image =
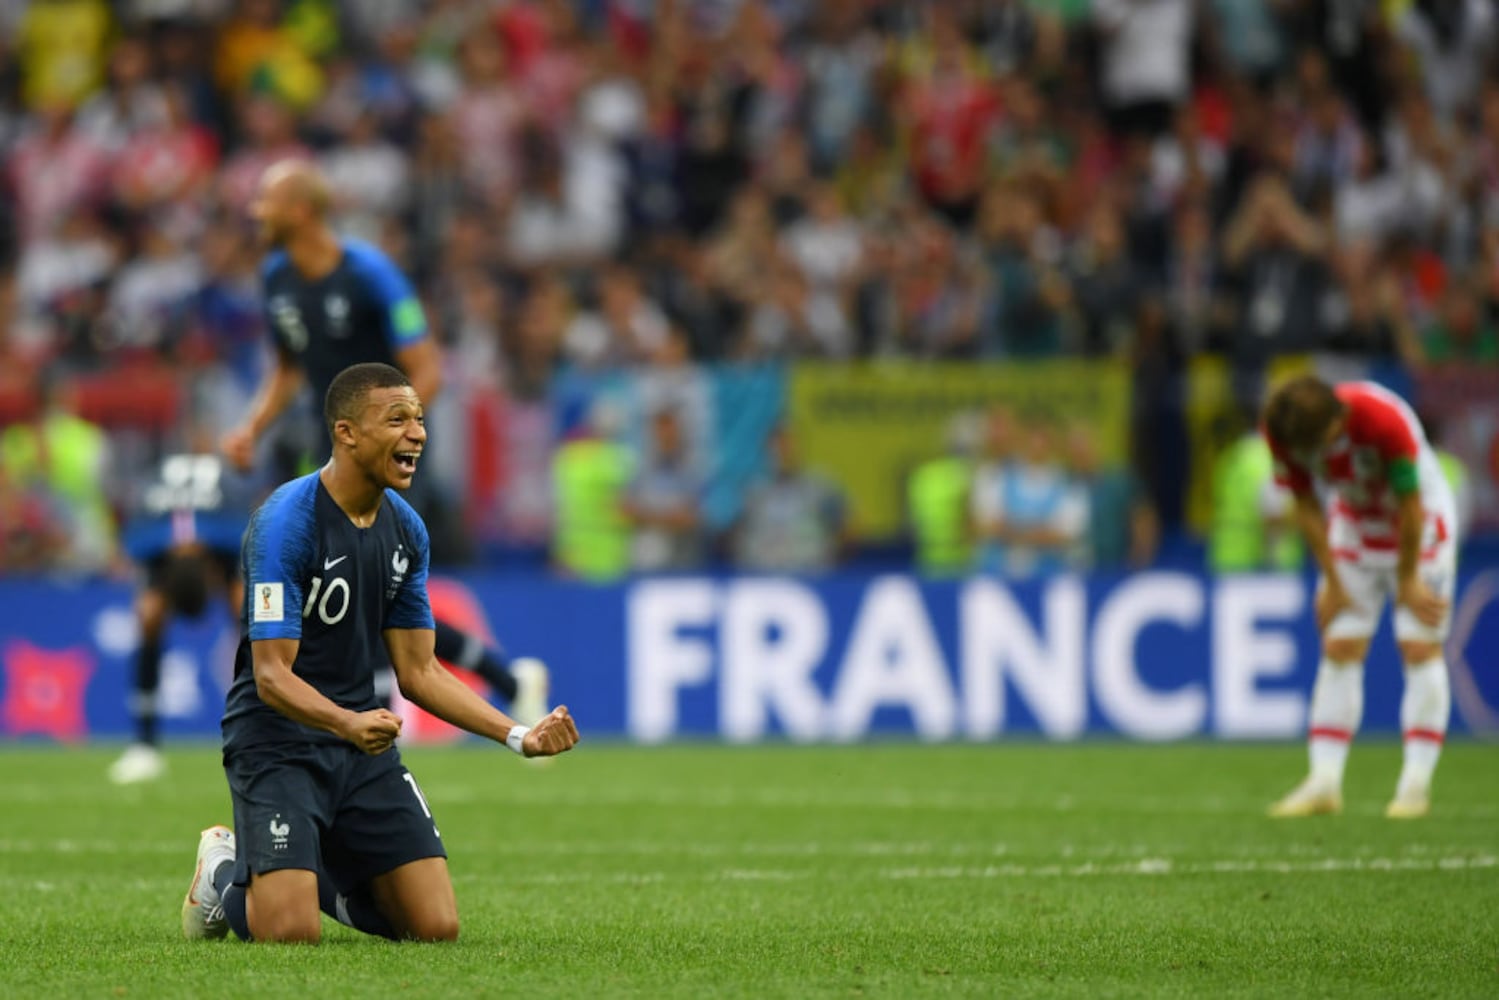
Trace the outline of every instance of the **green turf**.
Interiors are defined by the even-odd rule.
[[[181,942],[176,922],[200,827],[228,817],[227,793],[212,749],[175,751],[169,784],[120,791],[102,781],[108,751],[0,750],[0,996],[224,997],[765,996],[1499,996],[1499,747],[1454,744],[1443,761],[1434,816],[1400,824],[1379,815],[1399,764],[1393,743],[1355,748],[1344,817],[1270,822],[1261,809],[1300,776],[1302,752],[1293,746],[1018,746],[636,749],[588,744],[550,767],[527,766],[500,749],[409,750],[447,841],[464,925],[457,946],[393,945],[329,925],[320,949]]]

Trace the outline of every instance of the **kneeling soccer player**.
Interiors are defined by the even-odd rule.
[[[1404,735],[1404,764],[1386,816],[1411,819],[1427,814],[1432,779],[1445,735],[1450,709],[1449,682],[1443,652],[1455,582],[1456,532],[1454,499],[1419,422],[1405,402],[1377,385],[1360,381],[1333,386],[1309,376],[1292,380],[1271,394],[1265,409],[1264,430],[1276,460],[1277,478],[1296,495],[1296,519],[1322,574],[1314,608],[1324,650],[1312,696],[1309,740],[1310,774],[1295,790],[1271,807],[1271,816],[1294,817],[1341,811],[1344,766],[1362,715],[1364,662],[1387,597],[1395,599],[1394,630],[1405,669],[1401,724]]]
[[[328,389],[324,409],[334,453],[322,470],[283,485],[253,514],[243,545],[242,566],[246,588],[245,627],[223,721],[224,762],[233,800],[235,830],[213,826],[200,837],[196,869],[182,909],[183,933],[189,939],[221,937],[230,929],[245,940],[315,942],[321,937],[320,910],[359,930],[397,939],[453,940],[458,934],[457,912],[443,845],[428,804],[394,745],[402,723],[377,700],[372,678],[388,657],[404,697],[442,719],[529,757],[558,754],[575,746],[579,734],[565,707],[559,707],[528,729],[494,708],[443,668],[434,656],[433,620],[427,595],[428,535],[423,522],[394,490],[409,488],[426,439],[421,402],[403,372],[384,364],[359,364],[340,372]]]

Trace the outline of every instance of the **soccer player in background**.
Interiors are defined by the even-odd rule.
[[[134,726],[134,741],[110,767],[109,778],[118,785],[152,781],[165,773],[165,761],[158,749],[157,703],[165,634],[172,617],[199,618],[212,600],[224,600],[237,616],[243,603],[243,587],[237,572],[240,545],[252,500],[253,485],[225,469],[221,460],[213,454],[174,454],[163,459],[156,480],[144,491],[139,514],[126,525],[123,547],[146,575],[134,605],[139,634],[129,706]]]
[[[311,163],[287,160],[266,170],[252,212],[273,250],[261,269],[266,316],[276,349],[273,372],[260,388],[245,422],[225,436],[222,449],[231,462],[243,470],[252,467],[258,442],[280,415],[295,403],[305,383],[320,402],[336,374],[351,364],[370,361],[390,364],[407,373],[419,398],[431,404],[442,386],[440,353],[429,335],[423,309],[411,285],[384,253],[363,241],[340,238],[326,219],[333,198],[325,179]],[[508,702],[512,712],[527,722],[545,715],[548,679],[543,663],[526,657],[506,663],[480,639],[443,622],[437,622],[437,649],[439,658],[477,673]],[[319,464],[328,457],[326,440],[319,434],[313,459]]]
[[[1362,717],[1364,660],[1387,598],[1394,597],[1394,631],[1406,672],[1400,715],[1404,739],[1404,764],[1386,816],[1411,819],[1428,813],[1431,782],[1445,736],[1450,710],[1449,680],[1443,653],[1455,583],[1457,541],[1453,497],[1417,417],[1401,399],[1375,384],[1360,381],[1333,386],[1309,375],[1288,381],[1270,395],[1264,411],[1264,431],[1274,456],[1277,479],[1295,494],[1295,519],[1321,573],[1314,609],[1324,648],[1310,705],[1309,777],[1270,809],[1273,816],[1294,817],[1341,811],[1343,774],[1351,742]]]
[[[321,935],[320,909],[350,927],[394,939],[454,940],[458,932],[457,912],[443,844],[426,800],[394,745],[402,724],[376,697],[374,676],[382,641],[404,697],[445,721],[530,757],[555,755],[576,745],[578,732],[565,707],[558,707],[529,729],[494,708],[438,663],[427,587],[429,540],[424,522],[396,491],[410,487],[426,440],[422,404],[406,375],[387,364],[355,364],[332,380],[324,408],[334,453],[323,469],[283,485],[253,514],[245,536],[241,567],[249,592],[235,672],[223,719],[224,764],[233,800],[235,831],[217,825],[202,832],[193,880],[181,909],[187,939],[222,937],[230,929],[245,940],[315,942]]]

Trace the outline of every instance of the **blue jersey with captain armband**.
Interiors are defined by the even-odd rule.
[[[360,240],[342,239],[342,255],[332,273],[314,280],[301,276],[283,251],[268,256],[262,269],[267,325],[278,348],[304,371],[319,411],[334,376],[354,363],[382,362],[396,367],[395,352],[423,341],[428,335],[427,321],[418,297],[403,274],[381,250]]]
[[[381,707],[374,690],[374,674],[389,662],[382,636],[384,629],[433,629],[433,619],[427,593],[429,545],[426,527],[406,501],[389,488],[370,527],[358,528],[338,506],[315,473],[282,485],[251,517],[241,554],[245,586],[244,629],[222,725],[225,751],[278,743],[339,742],[335,735],[294,722],[260,701],[254,680],[251,642],[289,638],[300,642],[293,668],[295,674],[338,705],[359,712]]]

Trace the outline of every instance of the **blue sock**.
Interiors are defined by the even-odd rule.
[[[233,883],[235,865],[227,860],[213,873],[212,882],[220,895],[221,905],[230,928],[236,936],[245,941],[252,940],[248,924],[245,888]]]
[[[377,907],[368,884],[361,885],[348,895],[341,894],[326,875],[318,872],[318,889],[320,910],[340,923],[365,933],[393,940],[399,939],[395,929]]]

